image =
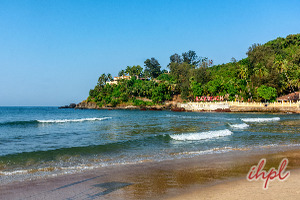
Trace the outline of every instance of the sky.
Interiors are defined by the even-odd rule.
[[[80,102],[88,97],[89,92],[96,84],[99,76],[103,73],[110,73],[114,76],[127,66],[139,65],[143,67],[145,60],[152,57],[156,58],[164,70],[169,62],[169,56],[175,53],[179,54],[193,49],[199,57],[207,57],[213,60],[215,64],[227,63],[233,57],[239,60],[246,57],[247,48],[255,43],[262,43],[291,34],[300,33],[300,0],[271,1],[265,0],[209,0],[121,0],[89,0],[38,0],[0,0],[0,106],[57,106]]]

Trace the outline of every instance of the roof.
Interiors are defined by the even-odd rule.
[[[295,93],[291,93],[287,95],[282,96],[277,98],[277,101],[291,101],[289,100],[293,101],[297,101],[300,100],[300,92],[293,92]]]

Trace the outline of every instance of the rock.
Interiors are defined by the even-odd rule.
[[[76,105],[75,109],[100,109],[100,108],[95,102],[91,102],[83,101],[82,102]]]
[[[185,108],[184,108],[175,107],[171,109],[171,111],[180,112],[184,112],[185,110]]]
[[[75,108],[76,106],[76,104],[74,103],[69,104],[71,105],[67,105],[59,107],[59,109],[64,109],[71,108]]]

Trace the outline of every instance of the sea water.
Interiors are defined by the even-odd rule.
[[[0,184],[18,180],[26,180],[34,178],[70,173],[113,165],[121,165],[177,159],[198,156],[205,154],[218,154],[233,151],[272,147],[291,147],[300,145],[300,114],[272,114],[214,113],[204,113],[156,111],[122,110],[87,110],[59,109],[55,107],[0,107]]]

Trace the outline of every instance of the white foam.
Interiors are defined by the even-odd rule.
[[[102,118],[91,118],[75,119],[66,119],[50,120],[37,120],[38,122],[43,123],[59,123],[74,122],[92,121],[99,121],[107,119],[111,119],[111,117],[104,117]]]
[[[249,127],[249,125],[245,123],[241,123],[243,124],[230,124],[229,123],[230,127],[237,129],[244,129]]]
[[[274,121],[278,121],[281,119],[278,117],[274,117],[272,118],[242,118],[241,120],[245,122],[267,122]]]
[[[0,174],[3,175],[11,175],[20,174],[24,174],[28,173],[28,170],[14,170],[16,171],[8,172],[4,171],[0,171]]]
[[[169,114],[165,116],[169,117],[173,117],[187,119],[199,119],[204,118],[206,117],[198,116],[193,116],[179,115],[169,115]]]
[[[214,138],[228,136],[232,134],[232,132],[230,130],[226,129],[224,130],[212,131],[196,133],[179,134],[177,135],[170,135],[171,138],[175,140],[201,140]]]
[[[180,155],[203,155],[208,154],[219,153],[223,153],[228,152],[233,150],[233,148],[231,147],[225,147],[221,148],[215,148],[207,150],[199,151],[193,151],[185,152],[177,153]]]

